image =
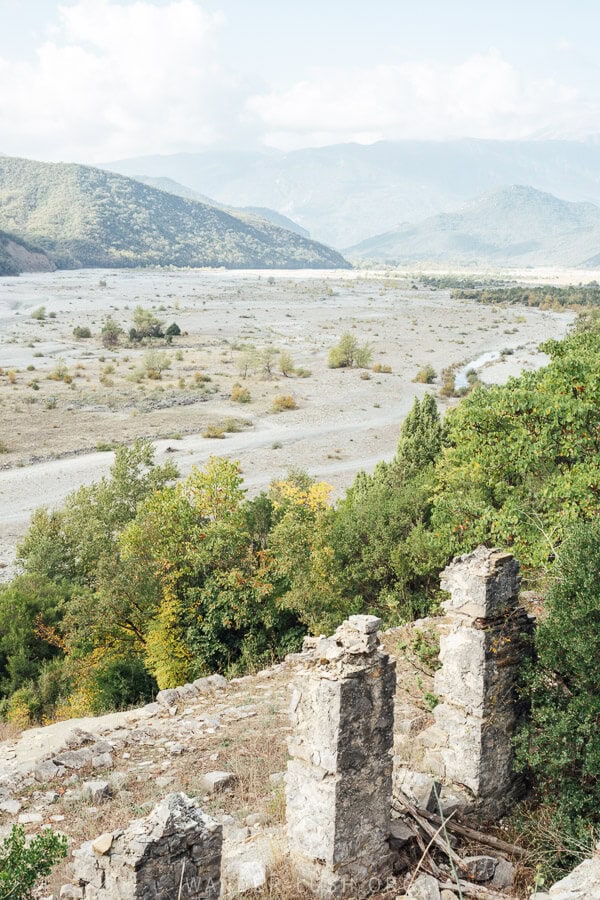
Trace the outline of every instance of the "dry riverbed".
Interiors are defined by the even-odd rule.
[[[368,272],[91,271],[20,276],[0,281],[0,562],[10,563],[33,510],[40,505],[59,505],[69,491],[105,475],[113,459],[112,446],[144,435],[156,440],[157,460],[173,459],[183,475],[215,453],[240,460],[248,489],[255,493],[296,465],[329,482],[339,495],[358,471],[394,454],[400,424],[415,398],[439,387],[413,383],[416,372],[429,363],[436,371],[482,359],[481,380],[499,382],[545,361],[536,346],[546,338],[564,335],[572,314],[484,306],[451,299],[448,291],[418,289],[409,275]],[[175,321],[183,332],[168,345],[156,340],[154,347],[169,358],[159,378],[148,377],[148,347],[126,341],[136,306],[142,306],[168,325]],[[391,373],[327,368],[327,352],[347,330],[373,348],[372,363],[391,368]],[[100,340],[101,326],[109,314],[125,331],[121,346],[107,350]],[[287,351],[302,374],[282,375],[278,364],[280,351]],[[297,408],[274,413],[273,404],[278,394],[292,397]],[[230,398],[236,383],[249,391],[250,402],[238,403]],[[251,358],[272,347],[271,372]],[[91,339],[75,339],[73,328],[90,328]],[[202,436],[210,430],[223,433],[222,440]]]

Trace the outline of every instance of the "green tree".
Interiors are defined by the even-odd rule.
[[[50,829],[46,829],[27,843],[24,829],[20,826],[13,826],[10,833],[0,846],[0,900],[32,900],[36,886],[42,878],[47,877],[55,865],[67,855],[67,838],[57,834]]]

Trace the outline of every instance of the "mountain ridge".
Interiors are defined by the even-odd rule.
[[[104,164],[109,169],[132,175],[168,176],[227,205],[269,207],[295,220],[316,238],[340,249],[391,229],[403,221],[417,222],[441,212],[451,212],[468,200],[508,184],[526,184],[573,201],[588,201],[600,204],[600,145],[594,142],[554,140],[499,141],[466,138],[446,141],[383,141],[368,145],[342,144],[284,152],[272,150],[192,153],[141,157]]]
[[[215,207],[177,196],[127,177],[97,168],[72,164],[45,163],[13,157],[1,157],[0,162],[0,228],[36,245],[60,268],[153,266],[253,268],[347,268],[348,264],[337,251],[258,218],[239,218]]]
[[[480,264],[589,266],[600,247],[600,207],[586,202],[573,203],[525,185],[512,185],[479,197],[452,213],[441,213],[414,225],[405,225],[368,239],[346,250],[351,258],[390,262],[445,262]]]

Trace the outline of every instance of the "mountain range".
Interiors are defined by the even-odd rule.
[[[336,268],[349,266],[342,256],[332,249],[254,215],[237,216],[211,205],[182,197],[117,174],[82,165],[42,163],[18,158],[0,157],[0,229],[25,244],[32,244],[46,255],[52,265],[62,268],[155,266],[223,266],[233,268]],[[19,269],[18,255],[14,249],[10,256]],[[6,262],[8,244],[4,243],[2,254]]]
[[[349,259],[373,260],[391,263],[420,261],[456,263],[469,265],[494,264],[506,266],[540,266],[549,265],[583,267],[597,265],[600,258],[600,207],[590,203],[571,203],[527,186],[514,185],[483,196],[465,205],[458,212],[437,214],[415,225],[405,225],[369,239],[347,250]]]
[[[592,141],[540,140],[505,141],[466,139],[450,141],[413,141],[381,142],[368,145],[346,144],[284,152],[275,151],[253,152],[215,152],[139,157],[105,164],[110,169],[128,176],[168,177],[225,205],[267,207],[284,214],[308,230],[314,238],[341,249],[405,223],[414,223],[441,212],[450,212],[478,196],[512,184],[524,184],[569,200],[600,204],[600,143]]]

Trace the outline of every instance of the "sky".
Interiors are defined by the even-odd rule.
[[[578,139],[600,134],[600,63],[596,45],[600,27],[599,0],[497,0],[369,0],[147,0],[0,0],[0,153],[40,159],[99,163],[138,155],[215,150],[289,150],[354,141],[367,144],[378,140],[478,138],[508,139],[555,137]]]

